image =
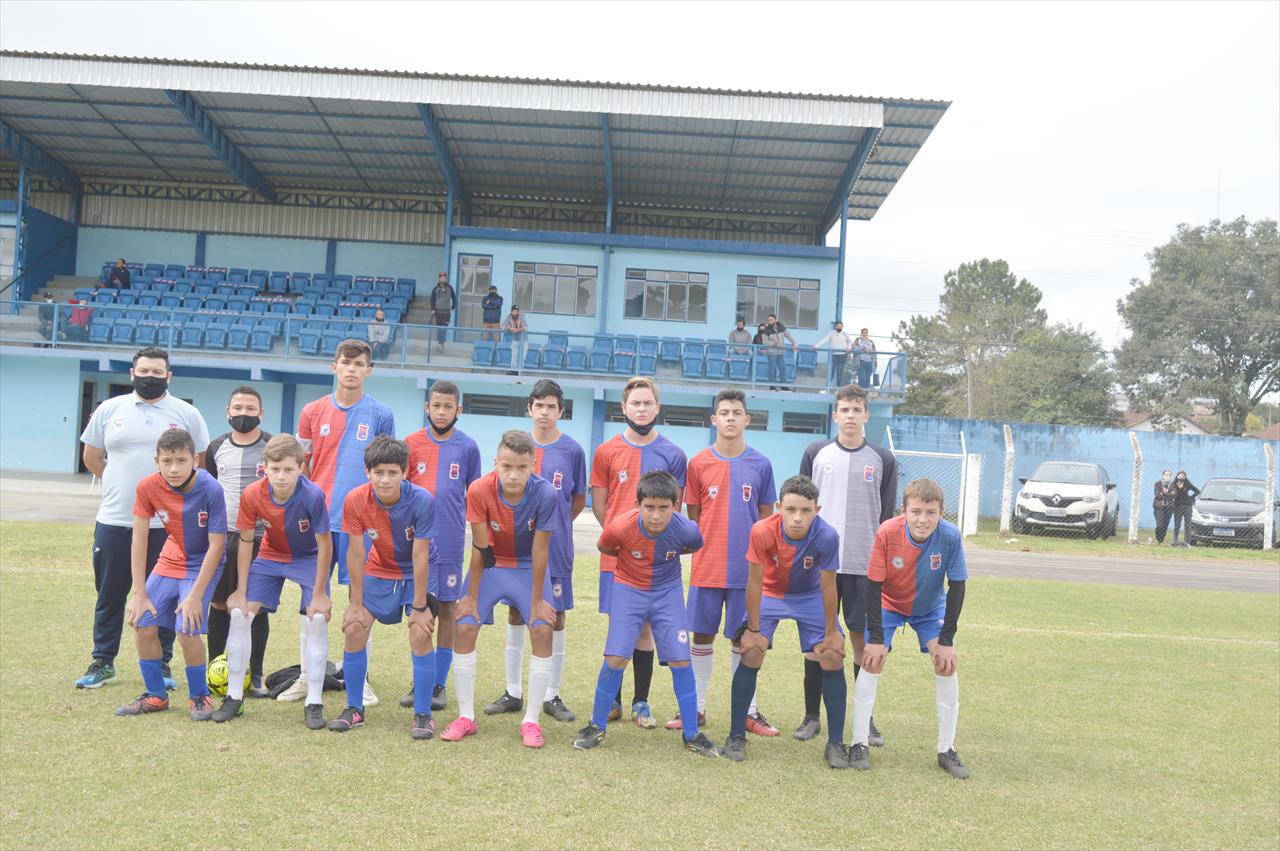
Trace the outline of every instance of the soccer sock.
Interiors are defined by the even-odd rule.
[[[843,668],[833,671],[823,671],[822,684],[823,701],[825,705],[827,715],[828,741],[837,744],[843,743],[843,726],[845,722],[847,699],[847,686]],[[870,716],[868,713],[868,725]]]
[[[856,663],[853,666],[854,672],[854,676],[855,682],[861,671],[861,666]]]
[[[207,621],[208,628],[207,637],[208,659],[212,660],[226,651],[230,625],[229,611],[210,606]]]
[[[432,651],[422,655],[412,655],[412,662],[414,693],[414,714],[422,714],[431,715],[431,703],[433,687],[436,680],[436,669],[437,663],[436,652]]]
[[[550,700],[559,696],[563,678],[566,650],[566,630],[553,631],[553,646],[551,658],[551,673],[544,700]]]
[[[474,721],[475,717],[474,702],[474,691],[476,672],[476,650],[469,653],[461,653],[455,652],[453,663],[455,686],[459,717],[464,717]]]
[[[731,651],[730,665],[731,669],[731,675],[734,675],[741,663],[741,654],[739,648],[733,647]],[[753,692],[750,699],[748,714],[753,715],[757,713],[756,694]]]
[[[506,644],[504,653],[506,684],[506,692],[513,697],[521,698],[523,693],[522,688],[522,668],[525,640],[526,626],[508,624]]]
[[[197,665],[188,665],[185,669],[189,694],[192,698],[210,695],[207,680],[207,668],[205,663]]]
[[[328,623],[322,614],[316,614],[309,620],[303,617],[302,621],[305,632],[305,637],[303,657],[305,682],[307,687],[306,705],[323,704],[323,689],[327,665],[328,649]]]
[[[648,701],[653,673],[655,650],[634,650],[633,655],[634,680],[635,688],[633,704],[642,701]],[[696,685],[694,691],[694,704],[696,710]],[[690,679],[692,683],[692,674],[690,670]]]
[[[305,677],[308,670],[308,619],[306,615],[302,614],[299,621],[299,632],[300,648],[299,652],[300,666],[300,676]]]
[[[938,728],[937,753],[944,753],[952,749],[954,742],[958,718],[959,707],[958,674],[953,674],[947,677],[936,676],[936,693]]]
[[[552,657],[543,657],[532,655],[529,670],[527,699],[525,703],[524,723],[537,723],[548,688],[553,666]]]
[[[855,679],[854,698],[854,709],[852,731],[852,744],[858,744],[867,745],[869,740],[869,730],[880,674],[863,673]]]
[[[377,624],[376,619],[374,623],[370,628],[366,641],[366,645],[364,649],[366,666],[364,674],[364,678],[367,684],[369,677],[369,672],[371,653],[372,640],[374,636],[374,627]]]
[[[363,708],[363,696],[368,664],[366,648],[356,652],[344,651],[343,658],[344,679],[347,698],[347,706],[355,708]]]
[[[254,677],[262,677],[264,673],[264,657],[270,629],[269,613],[265,611],[260,611],[253,620],[251,626],[251,650],[249,658],[249,669]]]
[[[822,686],[822,670],[820,665],[816,660],[804,659],[804,684],[805,714],[806,718],[819,718]]]
[[[448,676],[454,657],[454,652],[452,648],[438,647],[435,652],[436,654],[436,672],[435,685],[442,688],[446,685]]]
[[[167,690],[164,682],[162,658],[154,659],[139,659],[139,666],[147,693],[153,697],[167,698]]]
[[[703,644],[694,642],[690,644],[691,660],[691,666],[694,674],[696,686],[698,712],[704,712],[706,704],[706,695],[714,667],[714,643]]]
[[[596,726],[602,729],[606,728],[609,714],[615,699],[615,695],[620,693],[625,668],[615,669],[611,668],[607,662],[602,662],[596,689],[591,721]]]
[[[244,696],[244,678],[248,663],[249,646],[251,639],[251,624],[248,616],[238,608],[229,613],[229,629],[226,641],[227,668],[228,670],[227,697],[236,700],[242,700]]]
[[[687,666],[672,667],[671,671],[674,689],[682,719],[682,730],[684,741],[690,741],[698,735],[696,682],[691,667]]]
[[[745,726],[751,700],[756,687],[759,669],[744,665],[739,665],[733,675],[731,690],[731,713],[730,736],[745,736]]]

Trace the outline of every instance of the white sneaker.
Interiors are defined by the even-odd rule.
[[[368,679],[366,678],[363,697],[365,709],[375,706],[379,703],[379,699],[374,692]]]
[[[307,683],[304,677],[299,676],[288,688],[277,696],[277,700],[284,702],[291,702],[300,700],[306,697],[308,689]]]

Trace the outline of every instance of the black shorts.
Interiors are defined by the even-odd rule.
[[[227,545],[224,566],[218,582],[212,596],[212,603],[223,605],[229,596],[236,591],[238,584],[238,569],[239,533],[230,530],[227,534]],[[253,558],[257,558],[262,539],[261,537],[255,537],[253,547]]]
[[[845,625],[851,637],[864,635],[866,627],[866,608],[869,583],[866,575],[838,574],[836,575],[838,602],[842,613]]]

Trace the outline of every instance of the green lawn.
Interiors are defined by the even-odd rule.
[[[979,520],[978,534],[966,538],[966,545],[987,549],[1105,557],[1240,561],[1280,565],[1280,551],[1221,546],[1171,547],[1172,534],[1167,535],[1165,545],[1155,544],[1153,529],[1139,529],[1138,544],[1128,544],[1126,528],[1118,529],[1115,538],[1091,540],[1078,533],[1053,532],[1036,534],[1024,534],[1000,533],[998,520]]]
[[[227,725],[192,724],[181,710],[144,718],[117,719],[112,711],[141,687],[131,645],[120,657],[121,680],[93,693],[69,686],[87,662],[93,601],[89,526],[3,523],[0,531],[0,847],[674,847],[1275,848],[1280,845],[1280,612],[1276,597],[1017,580],[984,580],[971,586],[959,636],[962,707],[957,748],[974,773],[965,783],[948,779],[934,763],[933,679],[926,659],[902,642],[882,683],[876,717],[889,745],[874,751],[871,773],[833,772],[821,764],[821,742],[797,743],[788,735],[803,710],[795,630],[785,626],[760,678],[760,707],[785,733],[776,740],[751,740],[748,762],[710,761],[680,751],[675,734],[618,724],[601,750],[577,753],[568,744],[576,726],[547,721],[547,748],[537,753],[520,747],[514,717],[480,718],[480,736],[456,744],[409,740],[409,713],[394,704],[410,678],[404,630],[380,626],[372,653],[373,681],[383,699],[363,729],[343,736],[303,728],[300,705],[252,701],[246,716]],[[578,610],[571,615],[565,701],[587,716],[606,624],[594,611],[594,558],[579,560]],[[502,691],[501,630],[482,636],[478,698],[481,703]],[[722,741],[728,715],[728,655],[719,644],[708,733]],[[269,669],[297,661],[296,620],[289,615],[274,620]],[[663,719],[676,708],[667,673],[657,672],[652,698]],[[330,716],[341,699],[328,694]]]

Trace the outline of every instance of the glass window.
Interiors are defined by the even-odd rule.
[[[689,288],[688,321],[693,322],[706,322],[707,316],[707,284],[691,284]]]
[[[628,268],[626,272],[624,315],[628,318],[638,318],[673,321],[705,323],[707,315],[706,303],[709,275],[705,273],[663,270],[649,270]]]
[[[780,290],[778,294],[778,307],[777,314],[782,323],[788,328],[797,327],[798,311],[797,293],[792,291]]]
[[[644,319],[665,319],[665,286],[660,283],[648,282],[645,288],[645,302]]]
[[[512,305],[526,305],[531,306],[532,302],[532,290],[534,275],[530,272],[516,272],[513,277],[513,284]]]
[[[768,431],[769,412],[766,410],[748,410],[750,422],[746,430]]]
[[[593,316],[596,310],[597,267],[547,263],[515,262],[513,276],[513,306],[518,305],[526,312],[543,314]]]
[[[597,280],[595,277],[580,277],[578,281],[576,308],[576,314],[584,316],[594,316],[596,312],[595,307],[595,296]]]
[[[624,314],[626,318],[638,319],[643,318],[644,290],[645,286],[643,281],[630,279],[626,281],[625,296],[625,309]]]
[[[527,417],[527,397],[465,393],[462,405],[463,413],[471,415],[513,417]],[[573,412],[573,401],[567,398],[564,403],[564,410],[560,418],[562,420],[571,420]]]
[[[687,297],[687,283],[670,283],[667,290],[667,318],[674,321],[687,321],[687,312],[688,308]]]
[[[576,276],[570,277],[557,277],[555,300],[555,313],[561,315],[575,315],[577,311],[578,281]]]
[[[813,279],[787,278],[782,277],[739,275],[737,301],[739,314],[745,317],[749,323],[758,324],[766,322],[769,314],[774,313],[787,328],[817,330],[819,320],[818,312],[820,281]]]
[[[824,414],[783,411],[783,431],[789,433],[826,434],[829,417]]]
[[[554,291],[555,279],[554,275],[538,274],[534,276],[533,295],[530,309],[536,313],[554,313]]]

